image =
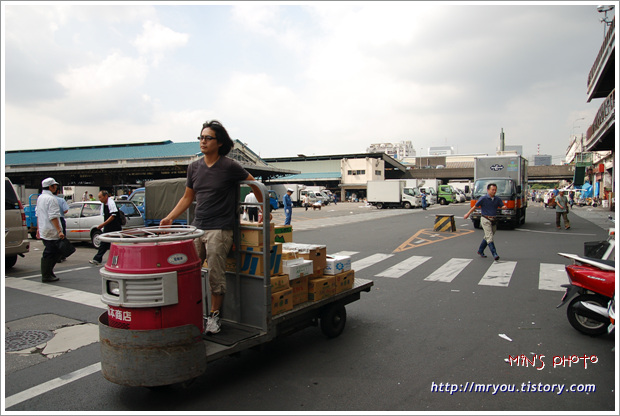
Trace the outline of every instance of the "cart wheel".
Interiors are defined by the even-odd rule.
[[[343,332],[346,322],[346,310],[344,305],[340,304],[335,304],[326,308],[321,314],[320,323],[323,334],[329,338],[334,338],[338,336]]]

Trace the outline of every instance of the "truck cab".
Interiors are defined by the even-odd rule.
[[[136,207],[137,207],[143,218],[144,218],[145,212],[145,189],[146,188],[142,187],[134,190],[128,198],[129,201],[133,202]]]
[[[427,198],[427,203],[429,206],[437,203],[437,194],[434,188],[432,187],[420,187],[419,190],[422,191],[426,192],[427,195],[426,200]]]
[[[474,184],[471,203],[473,206],[479,198],[487,194],[487,186],[492,183],[497,185],[497,191],[496,196],[502,199],[508,209],[498,210],[497,218],[499,223],[506,224],[515,227],[523,223],[525,219],[525,208],[519,200],[518,195],[522,194],[521,186],[516,184],[514,180],[510,178],[487,178],[477,180]],[[479,208],[476,208],[471,216],[475,228],[480,228],[480,223],[481,213]]]
[[[451,185],[439,185],[437,195],[437,201],[441,205],[447,205],[451,203],[456,203],[456,193],[454,189]]]

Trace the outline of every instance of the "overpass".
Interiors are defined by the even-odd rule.
[[[473,180],[474,176],[474,167],[468,168],[453,168],[431,169],[410,169],[404,177],[415,179],[424,179],[433,178],[442,179],[445,183],[450,180]],[[528,181],[549,181],[572,180],[574,175],[574,165],[551,165],[549,166],[528,166]]]

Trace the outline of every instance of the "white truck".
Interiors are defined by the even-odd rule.
[[[319,200],[322,196],[322,201],[321,201],[323,205],[328,205],[331,201],[332,203],[333,199],[331,195],[331,191],[328,191],[326,187],[324,186],[307,186],[306,185],[305,190],[309,191],[313,191]]]
[[[280,207],[283,207],[283,203],[282,198],[287,192],[289,188],[293,190],[291,197],[291,199],[293,206],[301,206],[302,200],[302,191],[306,189],[305,185],[289,183],[287,184],[276,184],[268,185],[267,188],[269,190],[275,191],[279,198],[279,203]]]
[[[397,208],[406,208],[421,207],[421,196],[414,187],[406,187],[406,180],[388,180],[384,181],[369,181],[367,184],[367,202],[375,206],[379,209],[392,207]]]
[[[473,188],[473,182],[469,181],[456,180],[452,180],[447,183],[450,185],[456,190],[461,190],[466,197],[467,200],[471,200],[471,196]]]
[[[84,193],[87,192],[89,196],[92,194],[95,200],[98,200],[97,197],[100,191],[100,187],[94,186],[63,186],[63,193],[68,203],[77,202],[82,201]]]
[[[503,155],[499,156],[483,156],[475,158],[474,171],[475,179],[470,206],[474,206],[477,200],[487,193],[488,184],[494,184],[498,187],[496,195],[502,199],[508,209],[498,210],[497,219],[499,223],[507,224],[514,228],[525,223],[526,210],[528,202],[528,191],[527,187],[528,179],[527,169],[528,160],[518,155]],[[480,228],[481,211],[477,209],[470,215],[475,228]]]

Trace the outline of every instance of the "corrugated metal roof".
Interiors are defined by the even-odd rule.
[[[314,173],[304,173],[286,176],[277,178],[278,182],[286,181],[305,180],[322,180],[337,179],[341,179],[341,172],[316,172]]]
[[[111,160],[152,159],[183,157],[191,157],[201,153],[198,141],[175,143],[168,141],[137,144],[115,145],[46,149],[11,151],[5,151],[5,165],[20,165],[60,163],[91,162]]]

